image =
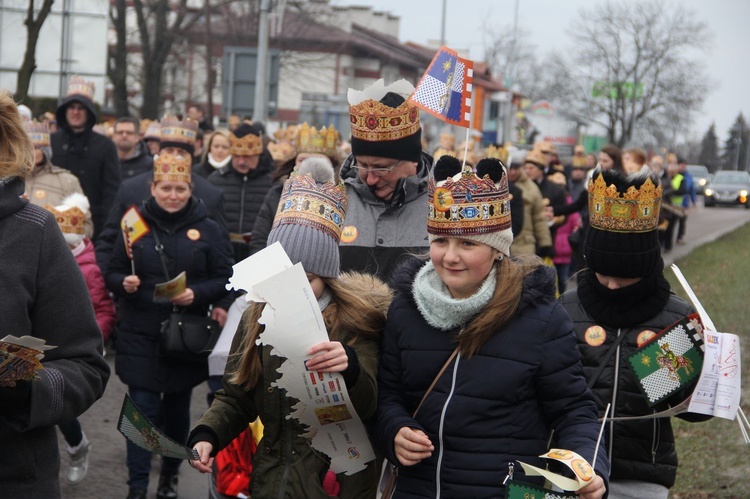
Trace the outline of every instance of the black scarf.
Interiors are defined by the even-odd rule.
[[[578,297],[585,310],[594,320],[598,324],[617,328],[635,326],[655,317],[665,306],[671,293],[669,282],[665,279],[662,271],[654,272],[633,285],[614,290],[609,289],[601,284],[592,270],[586,269],[581,273],[577,290]]]

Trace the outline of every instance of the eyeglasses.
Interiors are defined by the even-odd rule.
[[[398,160],[392,165],[388,167],[371,167],[360,165],[354,164],[350,167],[361,175],[366,176],[370,174],[380,177],[384,176],[390,173],[395,169],[402,160]]]

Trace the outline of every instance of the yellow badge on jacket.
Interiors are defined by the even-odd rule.
[[[37,189],[34,193],[35,198],[40,199],[44,199],[46,196],[46,191],[41,189]]]
[[[189,229],[187,232],[187,236],[190,240],[195,241],[196,241],[201,238],[200,237],[200,232],[196,229]]]
[[[346,243],[351,243],[355,241],[358,237],[358,229],[353,226],[347,226],[343,228],[341,235],[341,242]]]
[[[606,332],[601,326],[595,325],[588,328],[584,334],[584,338],[587,344],[591,346],[596,347],[602,345],[606,339]]]

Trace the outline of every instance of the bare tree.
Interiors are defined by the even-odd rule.
[[[22,64],[18,72],[15,98],[20,101],[24,100],[28,96],[28,92],[32,75],[36,68],[36,48],[40,32],[43,25],[51,10],[54,0],[44,0],[35,18],[35,0],[28,0],[27,16],[24,22],[27,28],[27,37],[26,48]]]
[[[634,3],[608,2],[579,12],[579,20],[569,32],[574,39],[572,64],[568,76],[575,80],[564,85],[570,93],[578,87],[579,91],[562,96],[589,120],[605,127],[610,141],[622,147],[630,142],[638,126],[651,126],[656,129],[667,124],[680,127],[683,132],[689,126],[694,113],[702,106],[708,87],[705,72],[684,54],[688,49],[706,49],[710,39],[705,23],[696,21],[694,13],[678,5],[666,9],[661,0],[645,0]]]
[[[126,0],[115,0],[114,5],[110,5],[110,19],[116,35],[115,45],[110,47],[107,68],[107,74],[113,86],[113,103],[117,117],[129,115],[128,94],[127,75],[128,69],[127,62],[127,9]]]
[[[502,77],[505,85],[514,86],[518,85],[519,91],[532,100],[536,100],[549,97],[544,93],[544,86],[540,78],[543,73],[542,68],[538,62],[536,52],[536,46],[529,41],[530,33],[520,28],[514,35],[513,27],[509,25],[499,28],[485,19],[482,29],[484,41],[485,57],[493,73]]]

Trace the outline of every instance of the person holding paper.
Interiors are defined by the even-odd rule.
[[[348,200],[343,184],[335,184],[333,168],[326,158],[307,158],[285,183],[276,217],[268,239],[269,245],[279,241],[292,262],[302,264],[324,319],[330,340],[314,346],[308,351],[307,370],[314,380],[328,372],[341,373],[351,402],[359,417],[365,422],[374,415],[376,403],[376,375],[379,341],[391,295],[387,286],[375,277],[351,273],[341,273],[338,244]],[[188,445],[199,451],[200,459],[190,463],[200,472],[210,473],[215,455],[243,431],[259,416],[264,426],[263,435],[254,458],[250,493],[252,497],[325,498],[336,495],[342,498],[374,498],[378,473],[373,461],[365,469],[351,475],[329,471],[331,459],[311,446],[307,428],[289,416],[296,401],[274,384],[282,376],[276,371],[286,360],[273,354],[271,345],[255,343],[264,327],[257,322],[265,305],[255,303],[245,312],[234,339],[223,380],[223,387],[189,436]],[[316,413],[321,421],[334,423],[347,415],[339,408]]]
[[[540,455],[548,450],[550,434],[554,429],[555,447],[576,452],[589,461],[594,458],[599,429],[594,399],[586,384],[569,317],[555,299],[555,273],[536,256],[510,257],[512,234],[507,174],[497,159],[485,158],[476,165],[478,170],[486,169],[484,162],[494,162],[504,173],[498,183],[486,177],[481,179],[455,159],[444,155],[435,166],[436,176],[429,181],[427,229],[430,241],[429,260],[415,259],[402,265],[395,278],[396,291],[382,342],[378,376],[378,405],[375,440],[383,455],[399,469],[393,498],[420,497],[504,497],[503,479],[511,462],[520,461],[544,468]],[[588,484],[578,491],[582,498],[597,499],[604,495],[608,470],[607,456],[599,452]],[[538,479],[527,476],[516,466],[516,478],[539,484]]]
[[[195,362],[162,356],[160,352],[162,322],[168,320],[173,311],[195,316],[206,317],[209,306],[227,295],[225,285],[231,274],[232,258],[228,232],[211,219],[205,205],[192,196],[191,155],[197,124],[189,120],[181,121],[169,116],[162,120],[161,152],[155,160],[151,197],[140,205],[139,212],[149,230],[132,244],[132,263],[121,232],[118,237],[104,273],[107,286],[117,297],[120,310],[120,322],[115,344],[117,354],[115,362],[117,375],[128,387],[129,394],[134,403],[152,421],[161,421],[161,428],[167,436],[178,442],[184,442],[190,429],[190,401],[193,388],[208,378],[208,361]],[[145,498],[151,467],[151,453],[127,441],[127,455],[129,499]],[[178,471],[181,459],[164,457],[162,462],[157,499],[176,497]],[[182,272],[186,274],[186,289],[165,303],[155,301],[155,285],[172,280]]]
[[[610,498],[667,498],[669,489],[675,484],[677,461],[674,436],[669,417],[649,419],[650,415],[686,400],[691,395],[694,382],[683,387],[661,404],[651,407],[639,387],[639,381],[627,359],[657,333],[694,312],[691,306],[671,292],[669,283],[664,276],[658,237],[658,225],[662,196],[662,187],[657,176],[647,170],[628,176],[622,171],[596,169],[588,187],[589,205],[589,226],[585,235],[583,251],[587,267],[578,275],[578,289],[567,292],[559,299],[573,320],[586,375],[596,399],[600,417],[604,414],[606,404],[611,403],[610,417],[644,416],[641,420],[619,421],[606,425],[604,444],[611,463]],[[706,416],[684,413],[677,417],[690,421],[706,420]]]
[[[103,395],[111,370],[102,355],[102,339],[83,275],[60,230],[53,214],[23,198],[25,178],[34,167],[34,151],[23,127],[15,102],[7,91],[0,91],[0,263],[0,318],[0,341],[8,335],[19,337],[31,336],[51,349],[44,351],[37,379],[13,381],[13,386],[0,386],[0,487],[2,498],[61,498],[59,478],[60,462],[56,425],[70,421],[83,413]],[[0,362],[1,377],[13,377],[10,363]]]

